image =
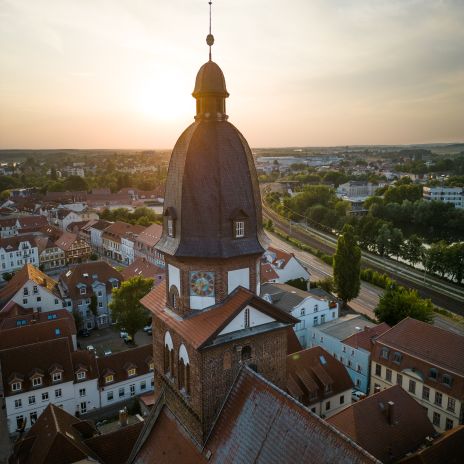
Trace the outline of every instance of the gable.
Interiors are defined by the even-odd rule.
[[[248,305],[238,313],[226,326],[218,335],[222,335],[241,330],[245,329],[245,313],[247,309],[249,312],[249,327],[253,327],[266,324],[271,322],[275,322],[277,320],[249,305]]]

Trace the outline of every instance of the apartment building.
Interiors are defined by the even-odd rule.
[[[453,204],[457,208],[464,208],[464,189],[461,187],[451,187],[439,186],[433,187],[423,186],[423,199],[430,201],[440,201]]]

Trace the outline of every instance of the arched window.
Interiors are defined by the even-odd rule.
[[[178,365],[179,373],[178,377],[179,389],[184,391],[186,394],[190,394],[190,365],[188,353],[186,348],[184,344],[181,344],[179,351],[179,358]]]
[[[179,301],[179,293],[177,287],[174,285],[173,284],[170,288],[169,293],[169,302],[171,306],[173,309],[177,309]]]
[[[252,355],[251,347],[249,346],[245,346],[242,348],[241,355],[241,360],[242,362],[246,362],[250,360]]]
[[[164,373],[174,377],[173,365],[174,361],[174,350],[173,345],[172,338],[169,332],[165,332],[164,351]]]

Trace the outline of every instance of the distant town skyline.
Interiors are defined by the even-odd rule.
[[[274,0],[236,1],[215,0],[213,4],[213,58],[224,72],[230,97],[227,102],[228,119],[242,131],[252,147],[405,144],[464,141],[464,3],[457,0],[434,2],[423,0],[295,0],[289,3]],[[196,71],[209,58],[205,38],[208,31],[208,2],[204,0],[138,1],[3,0],[0,9],[0,148],[170,148],[195,114],[195,103],[192,95]]]

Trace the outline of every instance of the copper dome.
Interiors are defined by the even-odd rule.
[[[196,98],[207,95],[216,95],[225,97],[229,97],[226,86],[224,75],[219,66],[214,61],[209,61],[203,65],[198,72],[196,78],[195,87],[192,95]]]

